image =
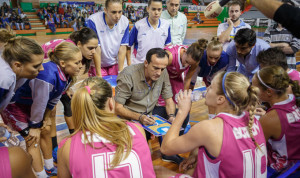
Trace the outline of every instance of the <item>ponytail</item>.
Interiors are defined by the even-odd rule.
[[[194,61],[199,62],[201,59],[207,46],[208,41],[205,39],[199,39],[198,41],[194,43],[190,46],[188,48],[186,52],[188,56],[189,55],[190,55]]]
[[[219,40],[217,36],[213,36],[215,37],[212,37],[211,42],[208,43],[207,48],[208,49],[214,51],[222,51],[223,49],[223,45]]]
[[[131,151],[132,147],[132,138],[128,127],[126,123],[127,121],[117,117],[114,113],[110,113],[105,110],[105,107],[108,99],[112,97],[112,91],[111,87],[104,79],[97,77],[91,77],[86,79],[82,83],[81,88],[78,89],[72,98],[71,105],[75,128],[74,136],[78,131],[82,131],[84,138],[84,143],[90,146],[95,149],[99,149],[103,147],[95,147],[93,143],[88,137],[87,131],[88,132],[92,133],[88,136],[93,138],[93,134],[97,134],[107,140],[112,144],[116,146],[116,152],[111,163],[111,169],[119,165],[121,161],[126,159],[129,155]]]

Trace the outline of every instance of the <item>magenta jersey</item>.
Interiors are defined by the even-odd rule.
[[[195,169],[193,177],[221,177],[219,178],[232,177],[257,178],[266,177],[267,175],[267,157],[266,144],[263,131],[261,126],[258,120],[254,117],[254,122],[252,128],[254,137],[256,141],[260,146],[260,149],[256,147],[254,143],[250,137],[248,130],[248,126],[249,116],[248,112],[243,112],[243,114],[239,116],[235,116],[230,114],[224,113],[219,113],[216,117],[223,119],[223,140],[222,145],[219,156],[217,158],[213,158],[206,150],[204,147],[199,147],[198,156],[198,160],[197,165]]]
[[[48,54],[49,50],[51,50],[55,49],[56,46],[62,42],[70,42],[76,45],[72,40],[68,39],[64,40],[65,39],[57,39],[50,41],[42,45],[42,48],[44,52],[44,59],[47,59],[48,58]]]
[[[276,110],[280,120],[281,126],[281,134],[279,139],[269,139],[267,144],[268,150],[268,159],[270,167],[274,169],[279,172],[290,164],[300,159],[300,112],[299,108],[296,104],[295,96],[291,94],[287,100],[275,104],[267,111]]]
[[[299,85],[300,83],[300,73],[297,71],[293,69],[291,69],[287,72],[291,80],[296,81],[298,81]]]
[[[166,50],[172,53],[173,58],[172,62],[168,67],[167,65],[167,69],[169,76],[170,82],[172,87],[173,97],[174,102],[176,103],[175,99],[175,96],[179,91],[184,89],[184,85],[182,75],[182,73],[188,70],[190,66],[186,67],[182,66],[181,60],[180,57],[180,51],[182,48],[186,49],[189,47],[185,45],[171,45],[165,47],[164,50]],[[165,106],[165,102],[163,98],[160,96],[158,103],[161,106]]]
[[[70,156],[70,161],[69,159],[70,167],[69,169],[72,177],[76,178],[118,178],[122,177],[139,178],[143,177],[146,178],[154,178],[155,176],[149,147],[145,138],[135,125],[133,123],[127,122],[127,124],[133,139],[132,144],[132,149],[130,155],[118,165],[118,166],[111,170],[109,165],[113,158],[117,148],[108,141],[102,137],[96,134],[93,135],[94,146],[101,149],[95,149],[84,143],[84,136],[81,131],[71,137]],[[60,143],[60,147],[64,144],[65,140]],[[89,134],[88,139],[90,140],[91,138]]]
[[[9,152],[7,147],[0,147],[0,177],[3,178],[11,178],[12,176],[11,171],[12,171],[11,169],[9,157]]]

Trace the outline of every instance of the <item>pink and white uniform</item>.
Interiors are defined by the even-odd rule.
[[[89,146],[88,143],[85,147],[84,140],[83,132],[79,132],[71,137],[70,154],[70,173],[74,178],[78,177],[79,178],[85,177],[88,178],[92,177],[97,178],[110,178],[129,177],[138,178],[142,177],[147,178],[154,178],[155,176],[151,156],[150,150],[146,141],[143,135],[133,123],[127,122],[127,124],[133,139],[132,142],[132,149],[130,155],[118,165],[118,166],[111,170],[109,170],[109,165],[113,158],[114,154],[116,150],[116,147],[102,137],[96,134],[93,135],[94,146],[100,149],[95,149]],[[66,140],[65,140],[60,143],[60,147],[63,145]],[[88,139],[91,139],[90,135]]]
[[[276,110],[280,120],[281,126],[281,134],[279,139],[269,139],[267,144],[268,150],[268,162],[271,168],[272,168],[279,172],[291,163],[300,160],[300,112],[299,108],[296,104],[296,100],[294,95],[289,95],[289,98],[287,100],[274,104],[267,112],[272,110]]]
[[[170,82],[172,87],[173,97],[174,102],[177,103],[175,100],[175,96],[179,91],[184,89],[184,85],[182,75],[182,73],[188,70],[189,68],[189,66],[186,67],[182,66],[182,65],[180,57],[180,51],[182,48],[186,49],[189,47],[185,45],[169,45],[171,46],[167,46],[163,49],[172,53],[173,58],[172,62],[168,67],[167,65],[167,69],[169,76]],[[165,102],[163,98],[160,95],[158,102],[159,106],[165,106]]]
[[[296,81],[298,81],[300,85],[300,74],[297,70],[291,69],[287,72],[291,80]]]
[[[55,49],[56,46],[62,42],[68,42],[72,43],[76,45],[71,39],[65,39],[67,40],[61,39],[57,39],[50,41],[42,45],[42,48],[44,52],[44,59],[47,59],[48,57],[48,51],[51,50]]]
[[[248,112],[244,112],[239,116],[235,116],[230,114],[224,113],[219,113],[216,117],[223,119],[223,140],[221,150],[219,155],[217,158],[213,158],[206,150],[204,147],[199,147],[198,156],[198,162],[196,167],[194,173],[193,177],[218,177],[222,178],[227,177],[251,177],[259,178],[267,176],[267,157],[266,144],[263,131],[261,126],[258,120],[254,117],[254,122],[252,127],[253,133],[255,140],[260,146],[261,150],[256,147],[249,134],[247,125],[248,127],[249,116]]]

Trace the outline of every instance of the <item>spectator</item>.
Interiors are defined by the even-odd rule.
[[[26,29],[25,26],[28,25],[29,25],[29,29],[31,29],[31,25],[27,16],[26,16],[23,18],[24,28],[22,29]]]
[[[50,18],[48,15],[46,19],[45,17],[45,24],[48,25],[49,28],[52,32],[53,33],[55,34],[56,33],[56,29],[54,19],[52,15],[50,15]]]
[[[271,47],[276,47],[281,49],[286,55],[286,56],[288,67],[292,69],[296,69],[296,60],[295,53],[297,53],[300,49],[300,40],[293,35],[285,28],[279,23],[277,23],[272,26],[268,27],[266,31],[265,30],[264,38],[263,38],[266,42],[270,44]],[[283,2],[290,5],[295,6],[293,2],[290,0],[284,0]]]
[[[65,23],[66,25],[66,27],[69,28],[69,24],[65,17],[63,16],[65,15],[61,15],[60,18],[60,27],[63,28],[64,28]]]
[[[24,27],[23,21],[19,15],[17,15],[16,22],[16,26],[18,26],[20,30],[20,26],[21,27],[21,31],[22,29],[23,31]]]
[[[188,8],[184,8],[184,14],[187,15],[188,15]]]
[[[202,21],[201,19],[199,10],[196,15],[193,19],[193,21],[195,21],[199,24],[204,23],[203,19]]]
[[[59,5],[58,14],[63,15],[65,14],[65,10],[62,6],[61,4]]]

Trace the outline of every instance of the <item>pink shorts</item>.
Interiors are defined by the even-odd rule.
[[[181,174],[179,173],[174,176],[168,177],[171,178],[193,178],[191,176],[186,174]]]
[[[113,65],[108,67],[101,67],[101,72],[102,76],[113,75],[118,75],[118,64]],[[96,76],[96,70],[94,66],[91,66],[89,70],[88,75],[90,77]]]
[[[0,175],[1,178],[10,178],[12,177],[11,172],[11,168],[10,164],[8,148],[6,147],[0,147]]]
[[[29,123],[31,107],[30,105],[26,105],[14,103],[15,104],[10,104],[5,108],[1,114],[1,116],[3,120],[4,123],[9,126],[14,130],[18,131],[19,132],[23,130],[28,127],[28,123]]]

